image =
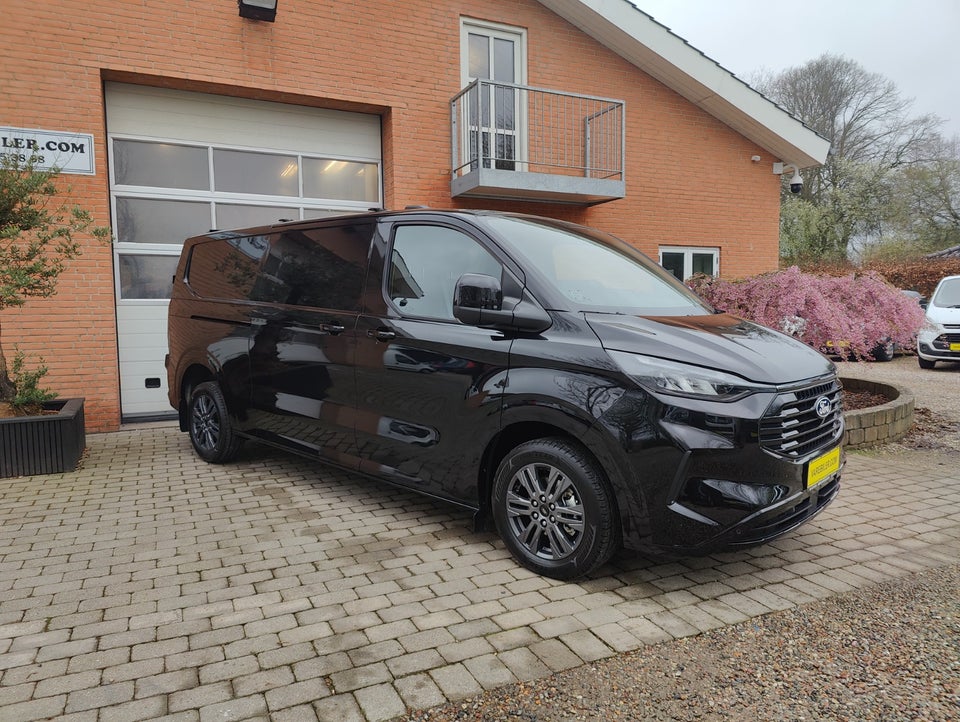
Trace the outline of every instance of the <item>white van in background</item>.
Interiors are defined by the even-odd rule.
[[[918,335],[917,348],[919,366],[923,369],[933,369],[937,361],[960,361],[960,275],[944,277],[938,284],[927,306],[925,322]]]

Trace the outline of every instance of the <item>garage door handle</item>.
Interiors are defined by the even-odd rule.
[[[345,331],[345,326],[337,323],[330,323],[326,324],[321,324],[321,329],[333,335],[337,335]]]
[[[393,331],[382,329],[375,330],[368,330],[367,333],[368,337],[375,337],[379,341],[388,341],[396,338],[396,333]]]

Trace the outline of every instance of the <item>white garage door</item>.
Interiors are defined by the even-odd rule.
[[[122,413],[125,420],[148,419],[170,414],[164,365],[166,350],[166,319],[171,280],[184,238],[216,228],[224,229],[365,210],[382,205],[380,120],[378,116],[107,82],[106,99],[112,214],[114,230]]]

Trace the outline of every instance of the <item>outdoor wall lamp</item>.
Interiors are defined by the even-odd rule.
[[[782,175],[788,169],[792,168],[794,173],[789,182],[790,189],[792,193],[797,194],[801,193],[803,188],[803,180],[800,174],[799,167],[794,164],[788,164],[781,162],[777,162],[773,164],[773,173],[777,175]]]
[[[239,15],[245,18],[270,22],[275,22],[278,0],[238,0],[239,10]]]

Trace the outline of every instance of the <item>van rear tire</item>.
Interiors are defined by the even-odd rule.
[[[577,443],[561,438],[545,438],[523,443],[509,452],[498,467],[493,486],[492,507],[497,530],[509,550],[522,565],[538,574],[560,580],[568,580],[586,575],[606,562],[620,546],[619,519],[613,495],[602,472],[592,457]]]
[[[188,427],[190,439],[196,453],[203,459],[211,463],[225,463],[234,459],[242,446],[242,439],[238,437],[233,427],[222,392],[216,382],[209,381],[199,384],[191,390],[188,408]]]

